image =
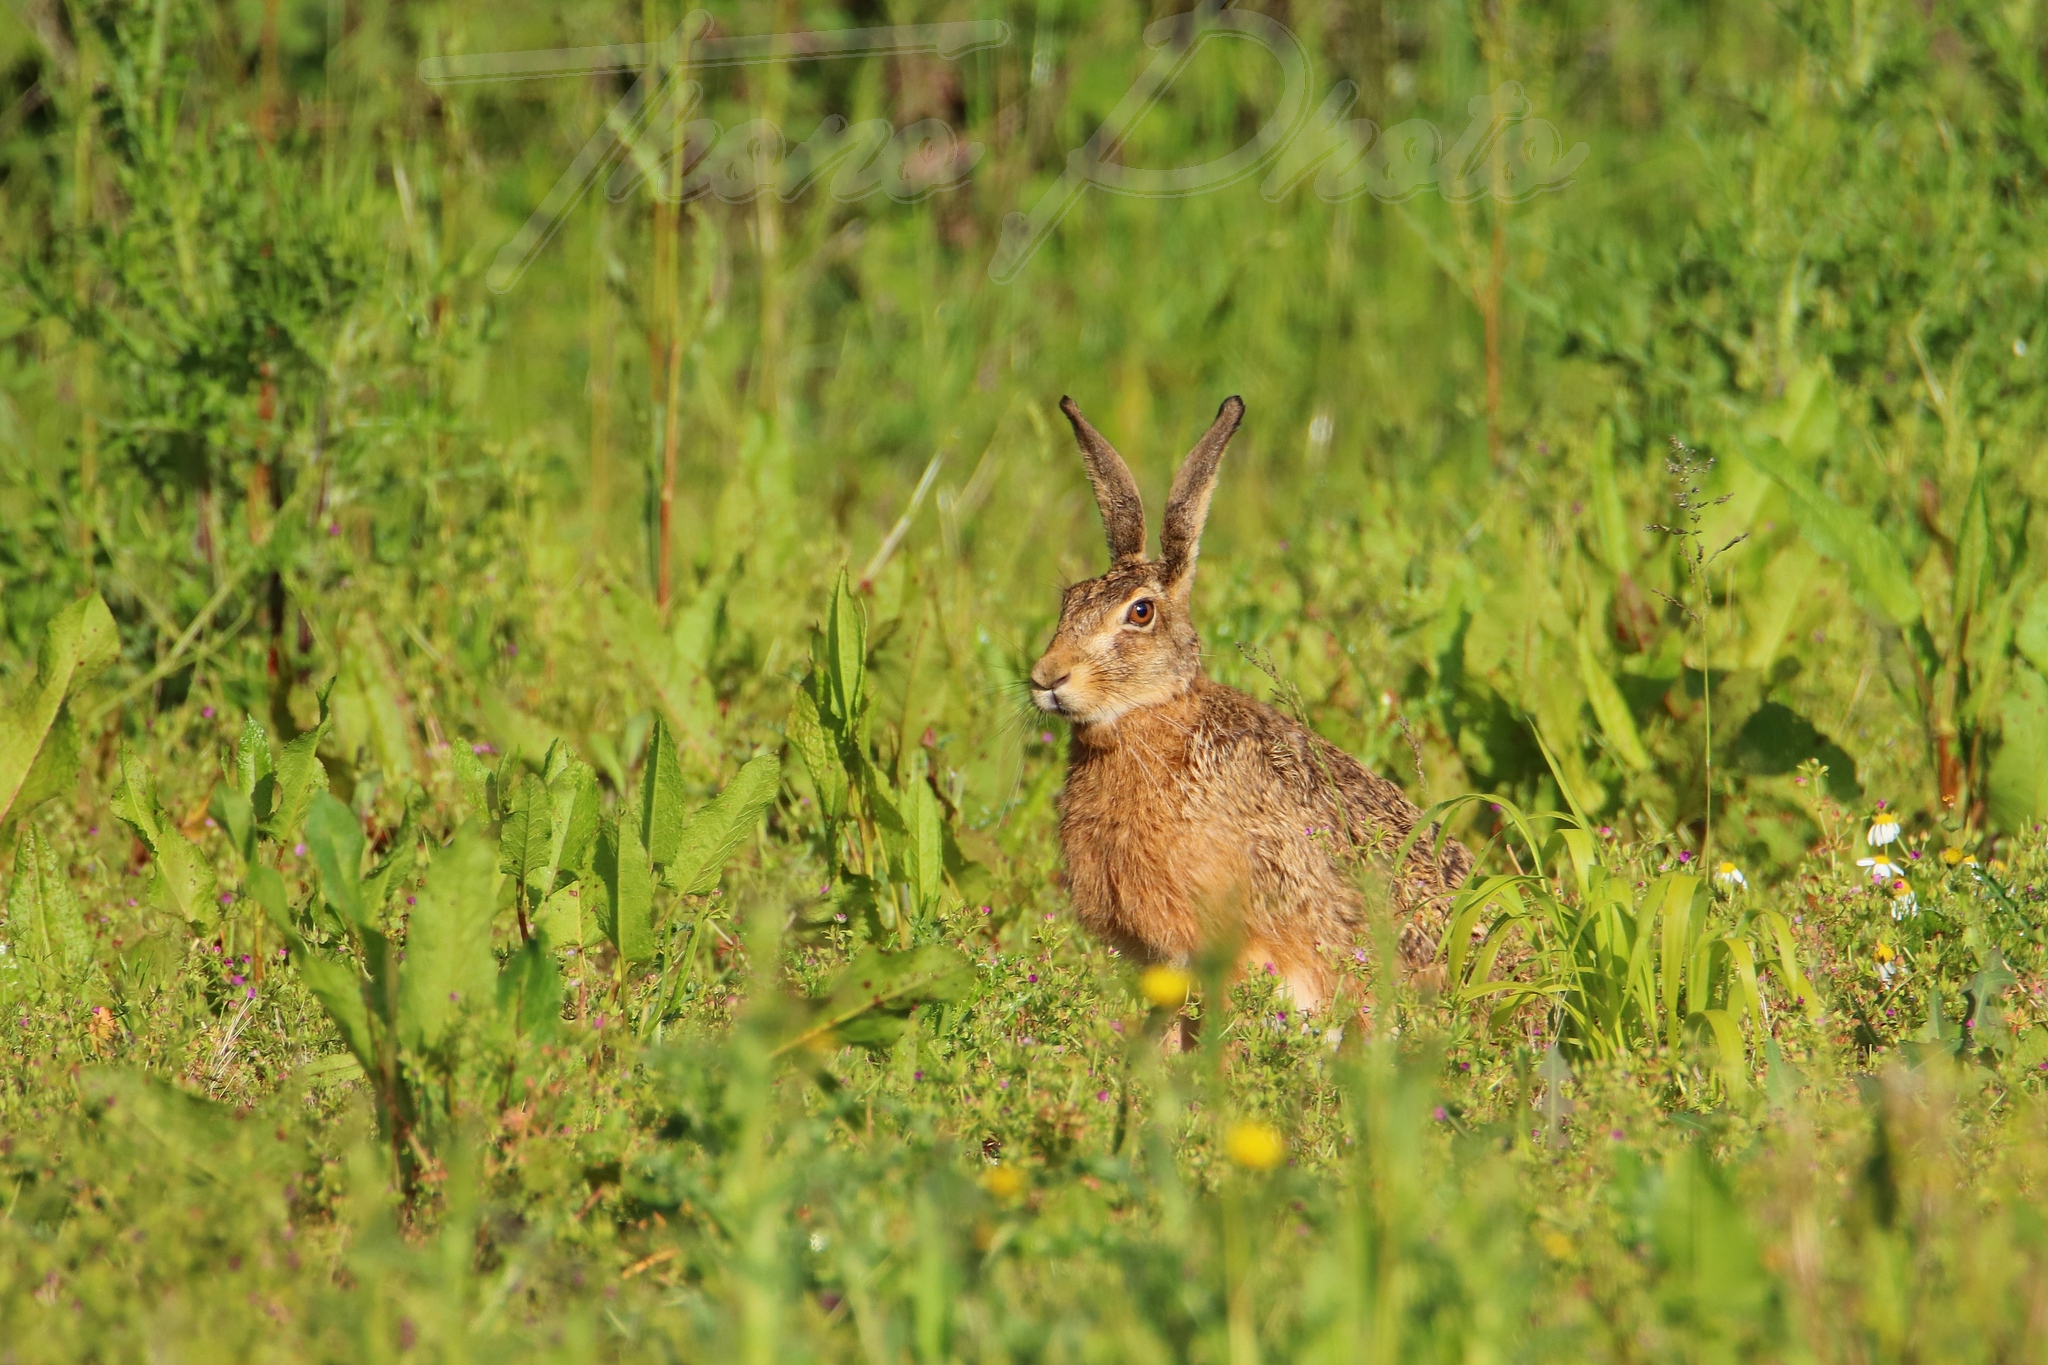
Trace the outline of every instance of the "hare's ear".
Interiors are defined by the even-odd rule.
[[[1112,561],[1144,558],[1146,530],[1141,495],[1129,469],[1114,448],[1092,427],[1071,398],[1063,396],[1059,405],[1073,427],[1101,513]]]
[[[1164,515],[1161,542],[1163,575],[1169,587],[1182,589],[1192,576],[1198,553],[1200,537],[1208,514],[1219,463],[1226,446],[1242,419],[1245,406],[1238,396],[1226,398],[1212,425],[1187,456],[1175,478]]]

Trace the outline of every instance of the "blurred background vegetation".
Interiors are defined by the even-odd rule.
[[[364,1360],[419,1349],[891,1359],[1313,1358],[2012,1358],[2048,1262],[2029,1198],[2041,1115],[2023,1098],[2042,951],[2032,885],[2048,803],[2048,596],[2031,501],[2043,491],[2048,16],[2027,2],[1828,0],[1796,5],[1417,0],[1262,3],[1312,54],[1310,109],[1348,82],[1351,119],[1435,124],[1448,146],[1506,82],[1585,159],[1566,184],[1528,198],[1336,197],[1260,177],[1173,199],[1085,192],[1012,280],[992,277],[1005,214],[1029,213],[1146,69],[1158,5],[720,2],[682,29],[701,41],[895,24],[1002,23],[1002,40],[971,49],[694,68],[696,125],[658,113],[509,283],[492,267],[687,22],[677,5],[12,0],[0,15],[0,655],[24,696],[50,623],[95,591],[112,611],[115,657],[64,713],[80,760],[15,856],[9,941],[75,881],[84,934],[17,992],[21,1062],[7,1078],[5,1360],[171,1341],[254,1356],[272,1319],[290,1350]],[[1416,1053],[1252,1033],[1172,1073],[1122,1037],[1128,983],[1063,925],[1051,829],[1061,750],[1018,691],[1068,583],[1101,567],[1100,526],[1055,400],[1073,393],[1155,499],[1223,395],[1248,403],[1209,528],[1195,603],[1212,675],[1283,701],[1424,803],[1479,790],[1539,809],[1578,802],[1624,893],[1695,858],[1729,859],[1784,913],[1828,1013],[1769,983],[1717,1072],[1656,1035],[1575,1080],[1535,1009],[1499,1043],[1471,1016],[1409,1002],[1445,1034]],[[347,1080],[348,1023],[280,969],[275,1010],[240,1010],[236,951],[264,952],[265,865],[306,933],[381,983],[384,921],[336,919],[365,861],[472,819],[508,826],[584,756],[613,840],[667,752],[693,805],[786,737],[797,756],[726,904],[794,906],[790,969],[809,990],[857,947],[834,904],[886,941],[980,943],[978,1002],[807,1089],[770,1083],[779,1018],[744,963],[779,948],[684,885],[659,892],[657,974],[629,983],[616,919],[547,1047],[496,1040],[400,1081]],[[800,144],[832,119],[950,127],[875,194],[674,194],[673,158],[758,119]],[[1281,98],[1281,69],[1251,43],[1201,44],[1117,154],[1132,167],[1192,166],[1245,144]],[[216,774],[250,721],[317,758],[359,829],[340,883],[300,865],[296,815],[229,838]],[[869,723],[813,700],[846,773],[827,779],[789,717],[799,678],[855,629],[832,585],[843,566],[859,604]],[[1924,921],[1847,867],[1880,800],[1919,852],[1999,865],[1996,898],[1913,873]],[[520,81],[426,81],[423,61],[631,43],[650,66]],[[1233,1173],[1212,1119],[1243,1108],[1286,1126],[1300,1169]],[[816,899],[865,877],[912,798],[904,907]],[[201,914],[198,873],[138,906],[180,836],[218,863],[224,912]],[[520,862],[497,929],[508,975],[545,900]],[[433,1148],[378,1155],[411,1105],[439,1116]],[[190,1286],[228,1275],[253,1305],[210,1320]],[[1988,1066],[1869,1075],[1905,1054]],[[1458,808],[1475,844],[1498,831],[1484,802]],[[1742,984],[1718,957],[1718,1009]],[[601,1304],[583,1277],[626,1275]]]

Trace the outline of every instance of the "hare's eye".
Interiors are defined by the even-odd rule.
[[[1128,624],[1140,627],[1148,626],[1153,622],[1155,611],[1154,603],[1148,599],[1141,599],[1131,604],[1127,611],[1126,620]]]

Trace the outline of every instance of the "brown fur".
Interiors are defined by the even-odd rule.
[[[1143,559],[1143,506],[1127,467],[1067,398],[1062,400],[1098,490],[1114,561],[1108,573],[1067,588],[1055,637],[1031,672],[1034,702],[1072,721],[1068,780],[1060,801],[1060,832],[1076,912],[1091,930],[1139,961],[1185,964],[1214,943],[1237,943],[1242,964],[1271,966],[1304,1010],[1326,1002],[1333,981],[1324,953],[1354,938],[1365,917],[1355,864],[1372,859],[1389,872],[1404,961],[1415,972],[1432,961],[1449,896],[1471,870],[1469,851],[1433,829],[1418,839],[1398,871],[1390,859],[1422,814],[1397,788],[1286,715],[1204,676],[1189,607],[1198,543],[1223,449],[1243,413],[1241,401],[1232,397],[1182,467],[1169,502],[1159,562]],[[1130,619],[1139,601],[1152,603],[1147,621]]]

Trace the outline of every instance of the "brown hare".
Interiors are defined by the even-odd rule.
[[[1240,967],[1278,972],[1297,1009],[1314,1010],[1328,1001],[1334,978],[1325,954],[1352,940],[1365,921],[1354,865],[1363,856],[1386,865],[1422,814],[1395,785],[1270,706],[1205,677],[1189,606],[1199,544],[1224,448],[1242,419],[1244,404],[1233,395],[1180,466],[1164,512],[1159,560],[1146,559],[1143,503],[1128,466],[1067,397],[1060,403],[1075,432],[1104,522],[1112,565],[1106,574],[1066,588],[1054,639],[1030,672],[1032,701],[1071,722],[1068,776],[1060,801],[1060,835],[1076,914],[1089,929],[1140,962],[1183,965],[1214,944],[1236,944]],[[1411,973],[1429,967],[1450,895],[1471,870],[1471,855],[1456,841],[1435,842],[1433,829],[1418,837],[1391,883],[1403,961]]]

